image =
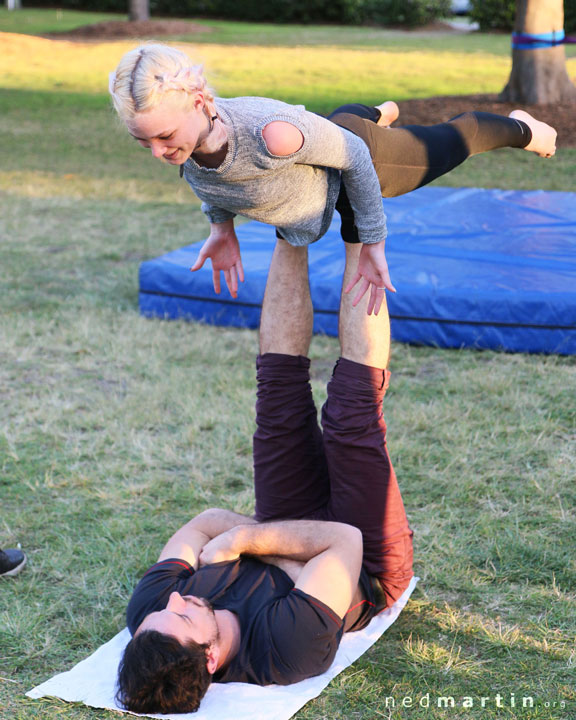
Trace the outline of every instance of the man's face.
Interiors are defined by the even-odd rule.
[[[165,610],[149,613],[137,630],[135,635],[145,630],[155,630],[161,633],[175,637],[182,645],[191,640],[199,644],[216,644],[220,638],[218,627],[213,607],[208,600],[194,596],[182,596],[176,592],[172,592]]]

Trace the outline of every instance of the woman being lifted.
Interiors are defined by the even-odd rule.
[[[236,298],[243,271],[239,245],[234,229],[234,216],[240,215],[275,226],[277,235],[296,247],[319,240],[329,228],[335,208],[341,213],[343,240],[362,243],[358,266],[346,291],[357,286],[354,305],[370,290],[368,313],[379,311],[386,289],[393,291],[384,252],[386,225],[381,199],[406,193],[450,171],[471,155],[502,147],[522,148],[548,158],[555,153],[556,131],[519,109],[507,117],[479,112],[465,113],[439,125],[388,128],[398,115],[398,108],[392,101],[375,108],[357,104],[342,106],[326,118],[281,101],[260,97],[216,98],[208,87],[201,68],[179,49],[159,44],[146,44],[126,53],[110,78],[110,91],[114,106],[132,136],[156,158],[180,168],[180,172],[201,201],[211,232],[191,270],[200,269],[208,257],[212,261],[215,292],[220,292],[220,272],[224,272],[225,281],[232,296]]]

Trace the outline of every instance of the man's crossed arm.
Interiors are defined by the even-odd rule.
[[[358,529],[343,523],[308,520],[291,520],[276,522],[258,523],[252,519],[229,511],[212,509],[205,511],[190,521],[174,534],[162,551],[158,560],[177,557],[185,559],[196,569],[201,565],[235,559],[244,554],[258,557],[265,561],[271,561],[288,571],[297,588],[323,602],[343,618],[349,608],[357,588],[362,562],[362,536]],[[283,560],[291,561],[291,567],[283,567]],[[296,563],[301,564],[301,571],[295,572]],[[278,562],[271,558],[280,558]]]
[[[159,561],[170,558],[180,558],[185,560],[197,570],[199,566],[199,556],[202,549],[210,540],[240,524],[253,524],[257,522],[251,518],[224,509],[212,508],[204,511],[193,518],[176,532],[167,542],[160,554]]]

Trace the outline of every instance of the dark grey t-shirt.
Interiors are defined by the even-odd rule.
[[[136,587],[127,610],[127,624],[132,635],[148,613],[165,609],[171,592],[208,598],[216,609],[226,609],[235,613],[240,621],[241,641],[239,651],[229,666],[214,676],[216,682],[238,681],[262,685],[275,684],[286,685],[320,674],[331,665],[343,634],[343,621],[324,603],[295,588],[289,576],[277,567],[249,558],[241,558],[235,561],[218,563],[204,567],[195,572],[187,562],[180,559],[165,560],[152,566]]]

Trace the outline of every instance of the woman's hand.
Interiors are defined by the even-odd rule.
[[[391,282],[384,251],[384,241],[372,244],[363,244],[360,253],[357,271],[345,289],[348,294],[360,282],[357,293],[353,300],[354,308],[370,288],[370,295],[366,313],[377,315],[383,302],[385,289],[396,292]]]
[[[202,566],[220,562],[236,560],[240,554],[233,547],[234,535],[233,531],[227,531],[217,536],[204,545],[199,556],[199,565]]]
[[[215,292],[220,295],[221,289],[220,271],[224,271],[224,277],[228,290],[233,298],[237,298],[238,286],[238,280],[244,282],[244,273],[241,259],[239,243],[234,230],[233,220],[211,225],[211,232],[201,249],[195,264],[191,267],[191,271],[195,271],[201,268],[207,259],[211,259],[213,271],[213,283]]]

